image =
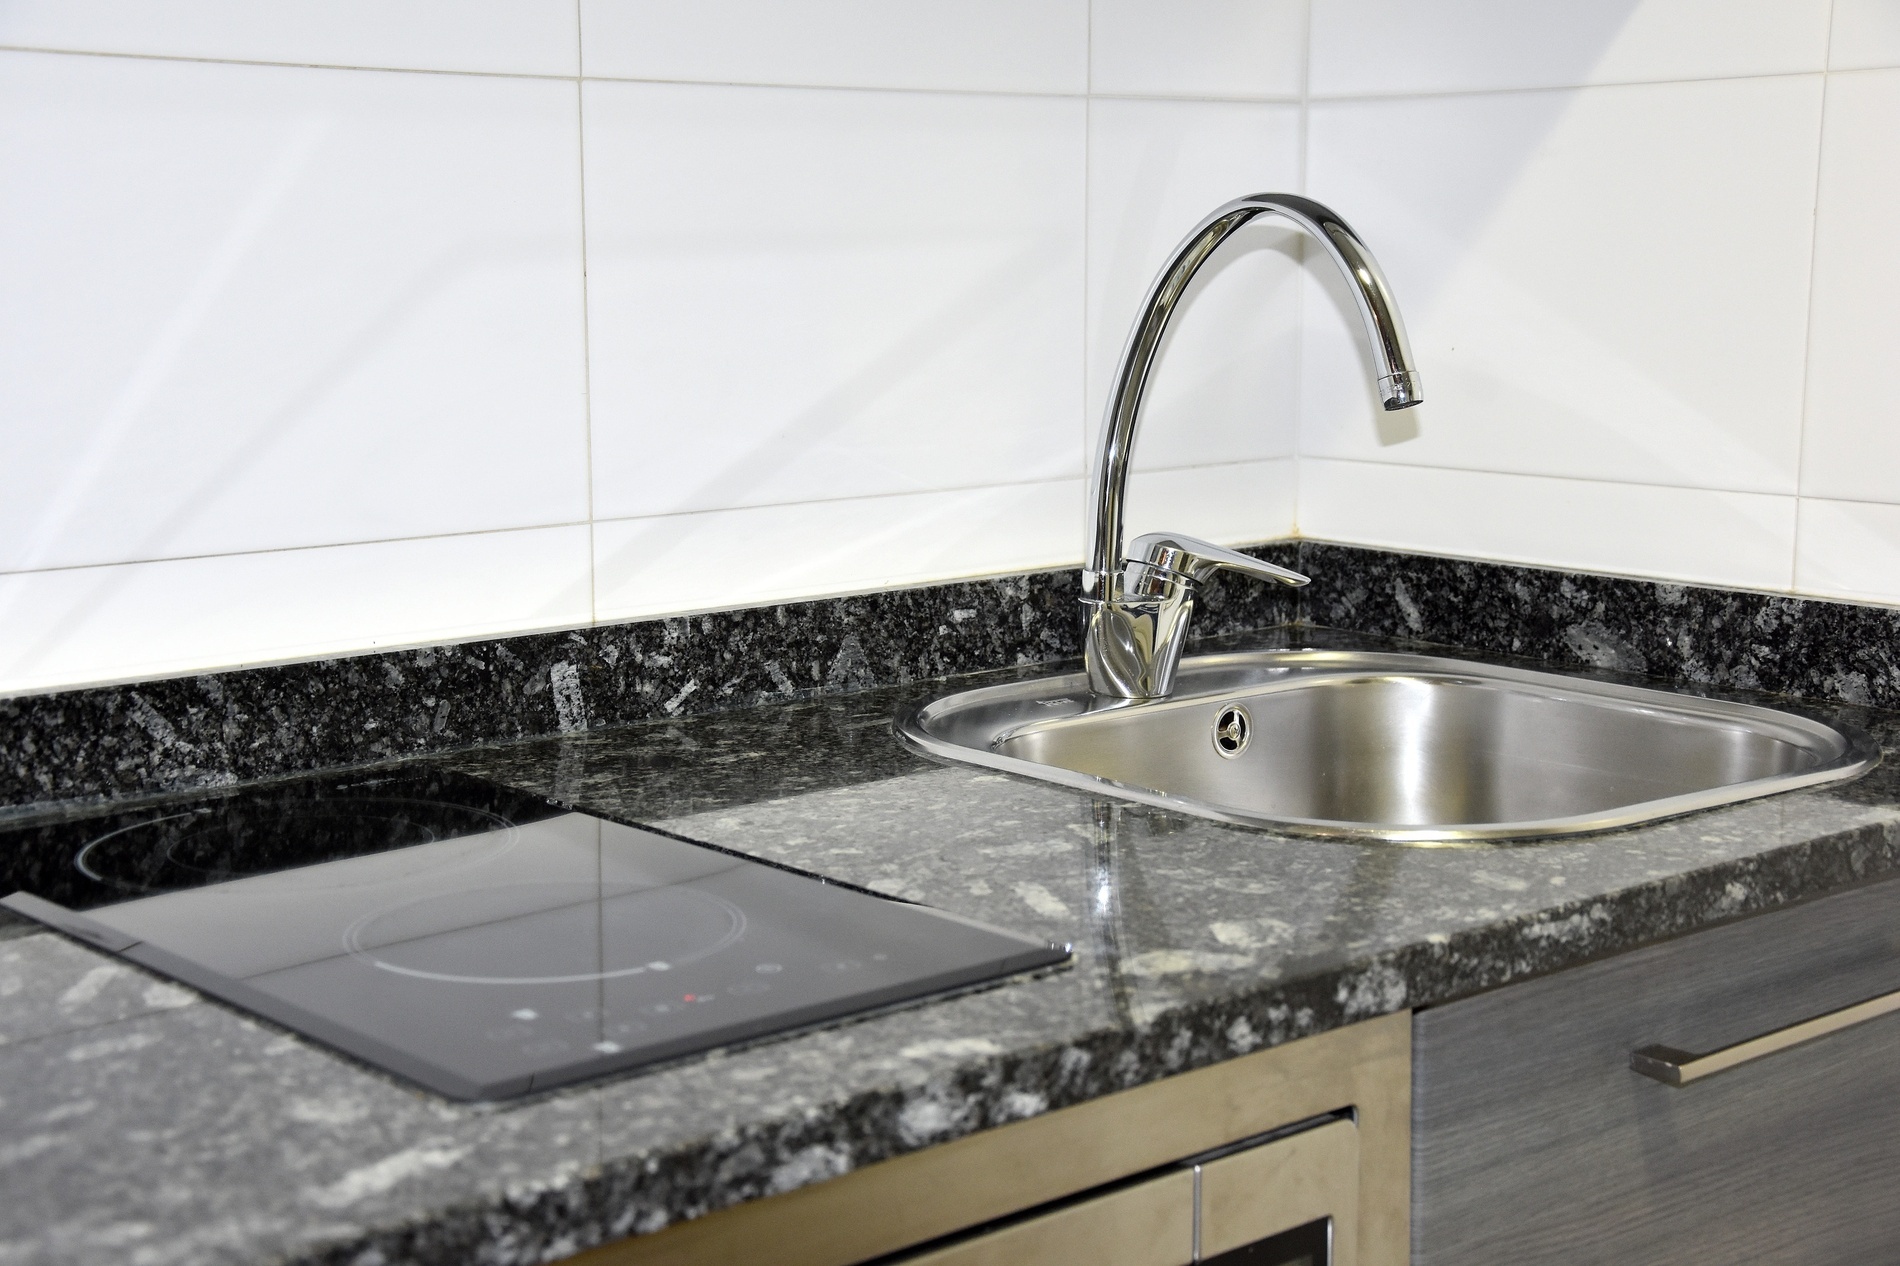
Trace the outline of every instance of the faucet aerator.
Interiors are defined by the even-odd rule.
[[[1398,411],[1414,407],[1423,403],[1422,385],[1416,371],[1390,375],[1380,378],[1378,385],[1383,406],[1386,411]]]

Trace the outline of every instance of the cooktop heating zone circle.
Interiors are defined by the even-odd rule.
[[[518,883],[435,893],[387,906],[356,921],[343,934],[343,946],[355,958],[382,971],[422,980],[475,985],[567,984],[622,979],[668,972],[722,952],[743,938],[748,922],[742,909],[720,896],[684,885],[651,886],[577,881]]]
[[[115,829],[84,845],[73,863],[87,877],[129,892],[162,892],[296,870],[299,889],[356,886],[385,882],[399,872],[405,875],[456,869],[490,859],[513,846],[519,834],[511,820],[486,810],[445,802],[379,797],[356,797],[343,802],[298,805],[293,815],[275,806],[260,810],[242,805],[212,806],[138,821]],[[374,880],[354,880],[346,868],[334,868],[335,882],[325,883],[312,868],[371,853],[398,853],[402,859],[377,868]]]

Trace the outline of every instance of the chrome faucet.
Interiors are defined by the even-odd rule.
[[[1377,367],[1377,386],[1386,411],[1410,408],[1422,399],[1401,319],[1381,271],[1362,241],[1337,215],[1316,201],[1289,194],[1258,194],[1237,199],[1218,208],[1189,234],[1154,281],[1125,347],[1101,435],[1087,512],[1088,557],[1082,574],[1086,667],[1091,690],[1100,695],[1132,699],[1161,699],[1171,691],[1190,622],[1197,587],[1217,571],[1230,570],[1265,581],[1298,586],[1309,582],[1299,573],[1178,533],[1155,533],[1136,538],[1131,555],[1123,556],[1123,519],[1133,446],[1145,384],[1169,321],[1194,274],[1236,230],[1262,214],[1285,217],[1319,241],[1350,282]]]

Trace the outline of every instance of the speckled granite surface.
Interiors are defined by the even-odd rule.
[[[1023,1117],[1352,1021],[1451,997],[1900,871],[1900,716],[1848,707],[1840,714],[1879,736],[1890,756],[1870,778],[1844,788],[1794,793],[1620,833],[1532,846],[1431,850],[1295,839],[1105,802],[1061,788],[924,760],[899,750],[888,725],[903,690],[885,689],[764,709],[676,719],[458,754],[444,762],[618,816],[1078,945],[1073,969],[499,1108],[448,1103],[47,933],[0,941],[0,1263],[533,1263]],[[1288,631],[1247,641],[1314,640]]]
[[[1900,609],[1367,549],[1301,541],[1296,566],[1314,578],[1300,593],[1299,622],[1528,657],[1556,665],[1610,668],[1678,682],[1749,689],[1820,700],[1900,708]]]
[[[462,748],[473,744],[587,731],[645,719],[835,694],[999,667],[1052,661],[1079,653],[1078,580],[1075,572],[1047,572],[809,602],[20,697],[0,699],[0,813],[8,806],[188,789]],[[1294,601],[1281,586],[1213,585],[1202,604],[1201,633],[1211,635],[1292,622]],[[1293,545],[1259,546],[1260,555],[1290,565]]]
[[[0,817],[27,805],[187,789],[747,706],[1062,659],[1079,653],[1076,573],[1048,572],[739,611],[209,674],[129,685],[0,699]],[[1267,544],[1252,551],[1315,578],[1306,590],[1216,581],[1202,597],[1195,640],[1292,623],[1361,631],[1536,658],[1555,664],[1619,668],[1653,677],[1900,708],[1900,610],[1300,541]]]

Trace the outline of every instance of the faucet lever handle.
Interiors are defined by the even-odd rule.
[[[1309,576],[1196,538],[1174,533],[1150,533],[1133,541],[1133,552],[1126,561],[1144,568],[1161,570],[1195,582],[1203,582],[1219,570],[1235,571],[1261,581],[1275,582],[1295,587],[1309,584]]]

